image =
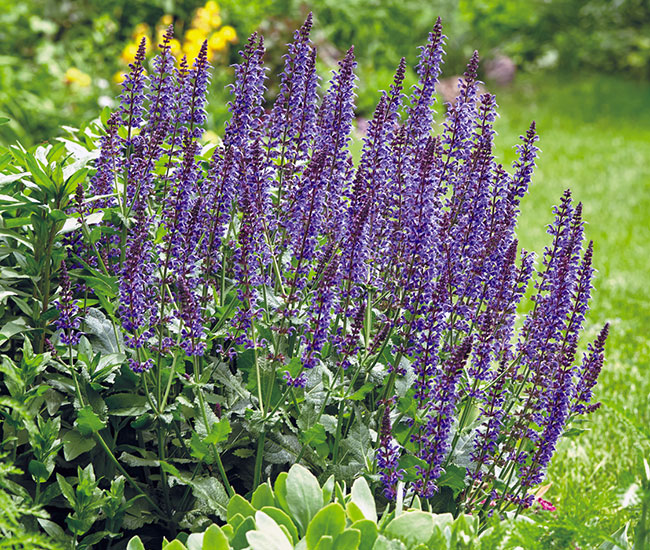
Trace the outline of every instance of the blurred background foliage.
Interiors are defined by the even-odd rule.
[[[12,120],[0,128],[0,142],[9,143],[19,139],[26,146],[53,137],[61,124],[73,126],[94,116],[103,107],[112,105],[120,75],[135,52],[138,39],[145,35],[152,42],[167,23],[174,22],[178,39],[177,52],[191,55],[203,39],[208,39],[213,51],[214,79],[210,128],[219,134],[226,116],[227,93],[222,89],[231,79],[230,65],[237,60],[238,45],[254,30],[260,30],[267,40],[269,66],[279,70],[285,43],[310,10],[315,14],[315,34],[325,79],[344,51],[353,43],[359,63],[359,115],[370,116],[380,90],[388,85],[397,62],[404,55],[413,66],[419,50],[437,15],[442,16],[448,40],[446,66],[447,76],[461,73],[465,62],[475,47],[487,59],[506,54],[517,65],[519,72],[536,71],[623,73],[630,78],[647,79],[650,75],[650,3],[646,0],[346,0],[224,0],[220,2],[191,0],[0,0],[0,115]],[[415,81],[412,71],[406,83]]]

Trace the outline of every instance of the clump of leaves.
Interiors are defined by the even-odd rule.
[[[309,471],[296,464],[288,472],[280,474],[273,485],[266,483],[257,488],[249,501],[238,495],[231,497],[227,509],[227,522],[223,526],[212,525],[202,533],[185,534],[171,541],[163,541],[162,550],[180,550],[191,548],[210,550],[233,550],[244,548],[251,550],[321,550],[330,549],[417,550],[427,548],[457,550],[462,548],[493,549],[506,538],[503,530],[496,532],[492,527],[480,535],[478,518],[463,514],[456,519],[450,514],[437,514],[421,510],[419,499],[416,508],[406,509],[400,500],[395,508],[378,515],[375,500],[368,484],[364,478],[358,478],[349,489],[330,477],[322,487]],[[145,546],[138,536],[129,541],[128,550],[144,550]]]

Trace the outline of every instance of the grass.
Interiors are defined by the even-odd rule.
[[[545,548],[597,547],[603,536],[614,532],[629,520],[636,526],[638,509],[623,502],[623,495],[640,473],[642,456],[650,457],[650,446],[608,404],[626,409],[643,424],[649,423],[650,361],[650,186],[650,86],[613,77],[592,76],[581,78],[537,78],[524,80],[511,89],[496,91],[501,116],[497,123],[499,160],[509,164],[516,155],[511,147],[533,118],[537,122],[542,152],[529,196],[523,202],[518,233],[522,247],[540,253],[547,242],[546,226],[552,219],[551,207],[557,203],[564,189],[570,187],[575,198],[583,202],[587,238],[595,241],[596,286],[586,332],[588,339],[593,339],[605,321],[611,322],[611,334],[607,347],[607,361],[595,396],[606,404],[590,418],[587,432],[576,438],[563,438],[548,473],[548,481],[554,483],[545,497],[558,506],[555,514],[546,513],[543,523],[560,547],[549,544]]]

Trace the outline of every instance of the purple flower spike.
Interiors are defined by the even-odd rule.
[[[435,482],[442,473],[442,464],[450,450],[450,433],[459,396],[458,385],[466,361],[472,349],[472,338],[468,337],[454,351],[449,360],[442,365],[433,390],[431,405],[424,431],[418,439],[422,446],[418,456],[427,462],[428,468],[417,467],[419,477],[414,483],[416,493],[428,499],[438,490]]]
[[[398,482],[403,479],[404,474],[404,470],[399,468],[399,460],[401,453],[401,447],[392,436],[392,429],[390,417],[391,406],[385,406],[381,427],[379,446],[377,453],[377,464],[380,474],[380,478],[383,485],[383,492],[386,498],[391,501],[395,500],[397,495],[396,488]]]
[[[80,319],[78,318],[79,308],[75,303],[72,291],[71,284],[65,260],[61,264],[60,299],[54,302],[55,307],[59,313],[59,317],[54,322],[56,328],[61,331],[59,339],[62,344],[69,345],[75,345],[79,342],[80,336],[78,329],[80,325]]]
[[[573,413],[580,414],[591,413],[599,407],[601,403],[590,404],[592,399],[593,389],[596,383],[604,362],[604,353],[605,345],[609,332],[609,324],[605,324],[594,343],[588,345],[588,352],[584,354],[583,359],[578,371],[578,381],[576,387],[576,396],[572,408]]]
[[[147,81],[143,64],[146,56],[146,39],[144,36],[139,45],[134,62],[129,65],[130,71],[126,76],[122,84],[122,93],[120,97],[120,112],[123,123],[129,130],[129,140],[131,136],[132,129],[137,128],[141,125],[143,121],[145,92]]]

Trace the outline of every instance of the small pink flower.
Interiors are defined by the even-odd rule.
[[[542,498],[538,497],[536,500],[539,505],[543,510],[548,511],[556,511],[556,507],[550,502]]]

